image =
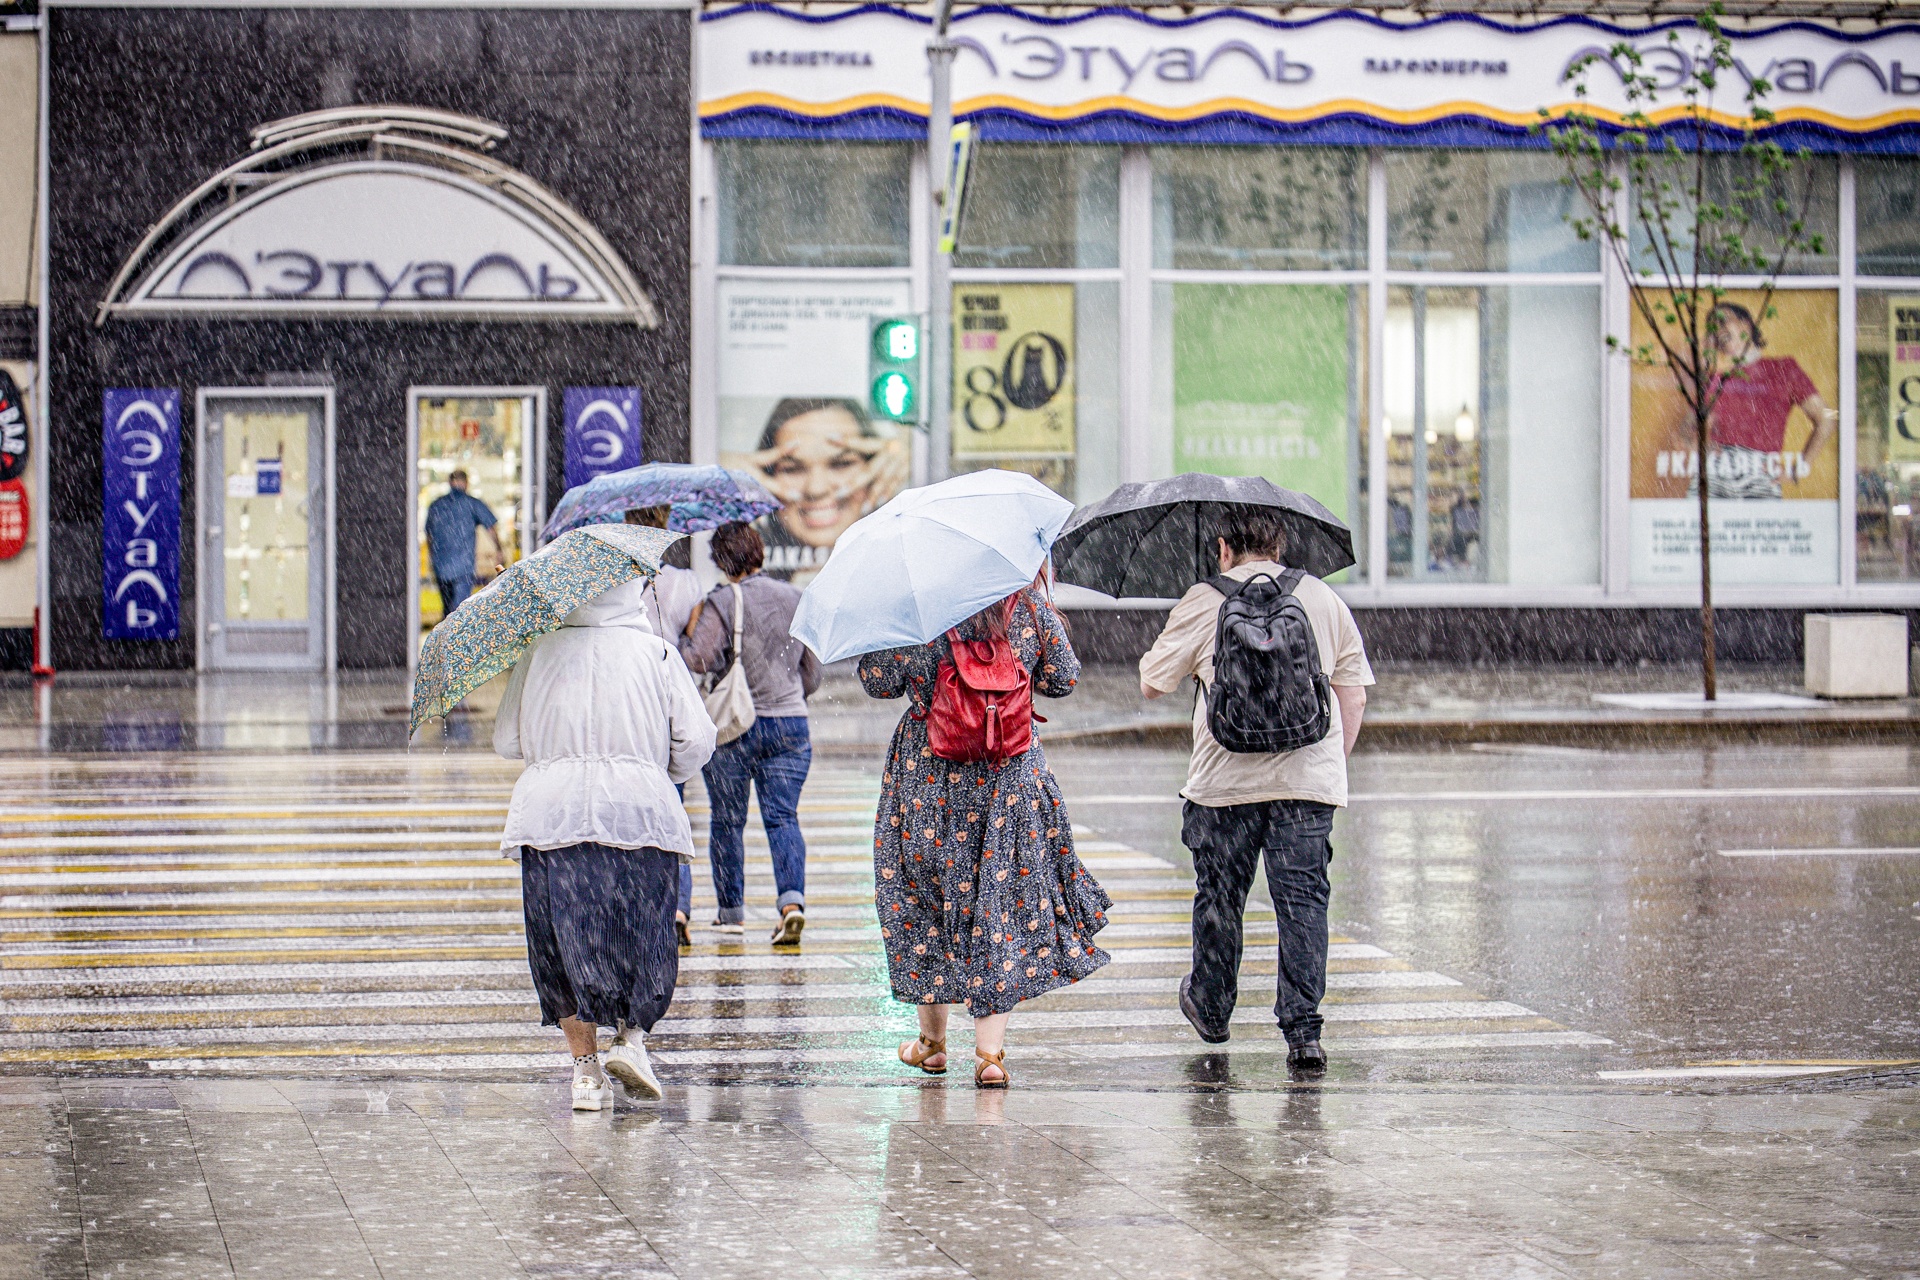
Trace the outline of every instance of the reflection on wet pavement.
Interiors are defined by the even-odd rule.
[[[45,760],[35,778],[14,781],[0,831],[0,936],[6,939],[0,1062],[6,1069],[297,1074],[459,1072],[553,1075],[565,1070],[557,1029],[542,1029],[524,961],[516,864],[498,857],[496,835],[515,766],[476,755],[176,758],[164,781],[130,773],[116,760]],[[775,952],[759,936],[773,897],[763,834],[749,828],[749,900],[759,905],[744,938],[699,930],[712,911],[708,887],[697,874],[696,936],[671,1013],[649,1036],[665,1078],[676,1084],[718,1079],[902,1079],[890,1047],[913,1029],[911,1012],[889,998],[873,912],[870,846],[876,779],[855,769],[817,765],[801,808],[809,845],[809,927],[803,949]],[[1152,1079],[1195,1044],[1175,1002],[1188,947],[1191,878],[1171,861],[1080,827],[1080,853],[1116,901],[1102,940],[1114,963],[1089,981],[1023,1006],[1015,1022],[1018,1059],[1052,1079]],[[1486,999],[1445,973],[1417,969],[1377,945],[1336,938],[1326,1007],[1330,1051],[1366,1055],[1604,1047],[1606,1040],[1557,1023],[1516,1002]],[[1257,903],[1249,913],[1245,997],[1234,1019],[1237,1054],[1283,1055],[1270,1011],[1274,935],[1271,912]]]

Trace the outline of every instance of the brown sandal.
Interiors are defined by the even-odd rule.
[[[976,1047],[974,1051],[977,1060],[974,1072],[976,1088],[985,1089],[1004,1089],[1010,1085],[1010,1075],[1004,1063],[1005,1053],[1004,1048],[999,1054],[990,1054]],[[997,1080],[983,1080],[983,1071],[990,1066],[997,1068],[1001,1074],[1001,1078]]]
[[[930,1075],[944,1075],[948,1069],[945,1063],[936,1068],[925,1065],[928,1059],[937,1055],[945,1055],[947,1051],[944,1040],[932,1040],[922,1034],[915,1041],[903,1042],[898,1052],[901,1063],[917,1068]]]

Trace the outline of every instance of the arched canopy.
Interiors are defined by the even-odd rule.
[[[256,128],[252,154],[199,185],[154,225],[120,270],[99,309],[96,323],[124,315],[356,314],[413,317],[609,319],[656,326],[654,306],[616,253],[580,215],[535,181],[479,153],[506,135],[496,124],[448,113],[401,107],[355,107],[309,113]]]

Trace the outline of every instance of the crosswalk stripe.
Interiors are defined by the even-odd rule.
[[[456,1071],[546,1075],[565,1069],[557,1029],[541,1027],[525,960],[516,863],[499,855],[498,829],[515,768],[484,756],[346,758],[176,758],[152,789],[131,787],[97,761],[48,761],[0,788],[0,992],[0,1063],[121,1071],[405,1074]],[[901,1079],[889,1046],[912,1028],[912,1012],[891,998],[872,909],[871,825],[878,791],[872,774],[817,760],[800,811],[809,846],[809,929],[799,950],[767,949],[773,891],[763,831],[748,827],[747,931],[731,938],[697,929],[674,1005],[651,1036],[667,1073],[796,1072],[866,1064],[874,1079]],[[1176,863],[1075,823],[1078,853],[1115,900],[1100,941],[1114,961],[1106,971],[1023,1006],[1013,1021],[1018,1054],[1063,1064],[1187,1055],[1200,1049],[1174,1004],[1189,957],[1192,880]],[[1604,1042],[1508,1001],[1483,999],[1446,974],[1416,969],[1371,943],[1339,938],[1330,945],[1326,1041],[1333,1052],[1566,1051]],[[1249,911],[1233,1053],[1283,1052],[1272,1023],[1275,919],[1257,904]],[[703,866],[696,878],[696,922],[714,908]],[[703,863],[706,808],[690,803]],[[257,799],[268,779],[280,795]]]

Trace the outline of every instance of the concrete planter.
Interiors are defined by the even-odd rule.
[[[1899,614],[1809,614],[1805,615],[1805,686],[1810,692],[1832,698],[1873,698],[1906,697],[1910,686],[1907,619]]]

